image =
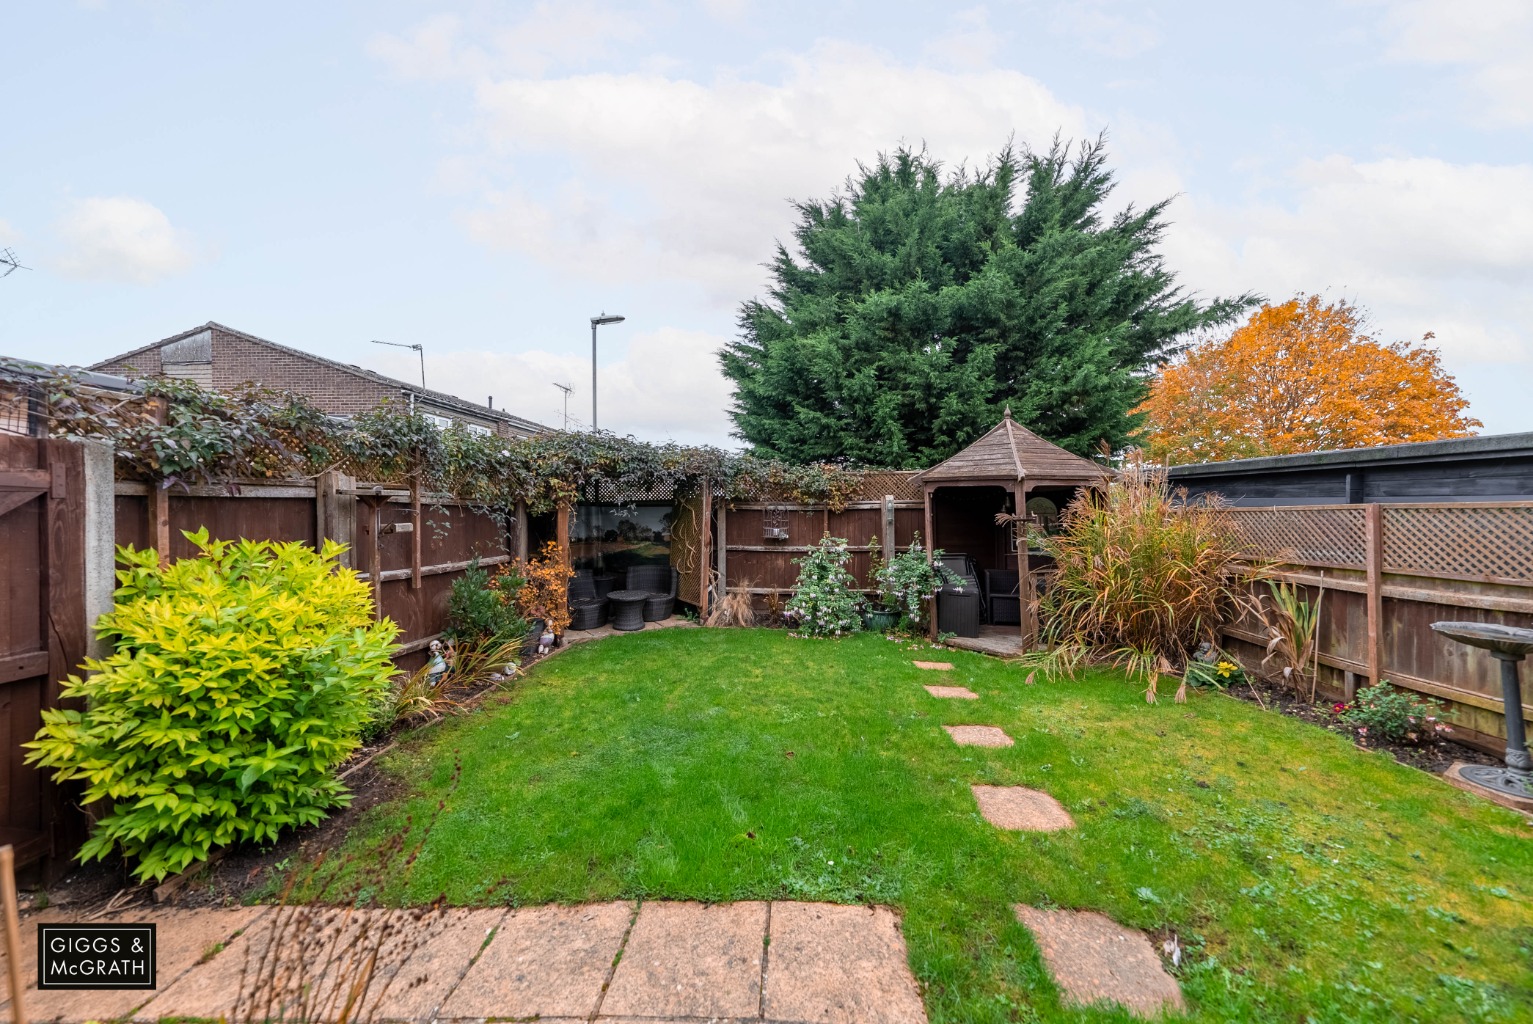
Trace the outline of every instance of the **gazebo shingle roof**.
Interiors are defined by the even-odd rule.
[[[913,482],[923,485],[954,485],[971,483],[1010,484],[1025,480],[1029,485],[1102,486],[1107,482],[1107,471],[1097,464],[1068,452],[1015,422],[1008,409],[998,425],[961,451],[939,464],[914,475]]]

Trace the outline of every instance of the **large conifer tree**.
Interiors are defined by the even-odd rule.
[[[734,382],[734,433],[764,454],[796,462],[835,461],[896,467],[926,466],[954,453],[995,423],[1008,403],[1019,421],[1074,452],[1090,455],[1103,442],[1122,446],[1136,425],[1131,410],[1144,398],[1146,368],[1190,332],[1227,322],[1256,301],[1250,295],[1201,304],[1178,289],[1156,252],[1168,200],[1104,220],[1102,208],[1113,186],[1102,138],[1071,153],[1057,140],[1047,153],[1018,152],[1009,146],[984,170],[948,173],[924,152],[901,148],[847,182],[846,194],[798,204],[797,255],[778,245],[769,300],[745,302],[739,317],[740,336],[720,354],[725,374]]]

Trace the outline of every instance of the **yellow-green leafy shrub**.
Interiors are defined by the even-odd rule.
[[[387,693],[396,625],[374,621],[370,592],[354,573],[335,564],[342,547],[328,542],[320,554],[298,543],[209,541],[205,530],[186,534],[201,554],[161,569],[155,552],[120,548],[114,609],[97,623],[98,634],[115,644],[115,652],[102,661],[86,660],[87,678],[69,677],[63,696],[84,699],[85,710],[48,710],[27,759],[53,769],[58,780],[83,780],[85,805],[104,810],[79,858],[104,858],[115,849],[135,861],[139,879],[160,879],[205,858],[215,848],[241,841],[273,841],[284,828],[315,823],[350,797],[331,770],[358,746],[361,733]]]

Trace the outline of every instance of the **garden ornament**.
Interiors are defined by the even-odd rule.
[[[1522,715],[1517,712],[1523,707],[1518,666],[1533,650],[1533,629],[1512,627],[1489,623],[1448,621],[1432,623],[1431,629],[1452,640],[1486,650],[1500,662],[1506,741],[1505,766],[1483,765],[1467,766],[1460,771],[1460,777],[1491,790],[1523,798],[1533,796],[1533,759],[1527,749]]]
[[[551,629],[545,628],[539,639],[539,644],[538,651],[539,655],[546,655],[550,651],[554,644],[556,639],[555,635]]]
[[[443,646],[440,640],[431,640],[429,647],[430,654],[427,667],[428,681],[433,688],[437,687],[445,677],[448,671],[448,665],[444,655]]]

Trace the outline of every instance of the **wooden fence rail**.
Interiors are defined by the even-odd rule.
[[[475,559],[487,569],[511,561],[524,546],[517,536],[527,531],[524,513],[508,531],[491,517],[445,495],[360,481],[332,471],[311,482],[241,483],[236,488],[201,486],[164,490],[141,483],[119,481],[115,486],[116,543],[152,547],[171,558],[187,557],[194,550],[180,532],[206,526],[212,538],[299,541],[317,548],[330,539],[348,546],[341,559],[373,587],[376,615],[393,619],[402,629],[396,663],[407,672],[424,663],[425,649],[444,629],[451,584]]]
[[[1432,621],[1463,620],[1533,627],[1533,503],[1387,504],[1228,509],[1235,530],[1252,556],[1279,563],[1281,577],[1300,587],[1310,601],[1322,598],[1318,647],[1321,692],[1340,699],[1352,699],[1360,682],[1383,680],[1445,701],[1459,739],[1494,751],[1504,748],[1505,727],[1497,663],[1483,652],[1448,641],[1430,629]],[[1260,620],[1246,616],[1224,627],[1229,649],[1253,667],[1265,653],[1265,630]],[[1525,704],[1520,713],[1533,722],[1533,705]],[[1533,686],[1527,686],[1524,697],[1533,699]],[[1255,596],[1265,600],[1261,584]]]

